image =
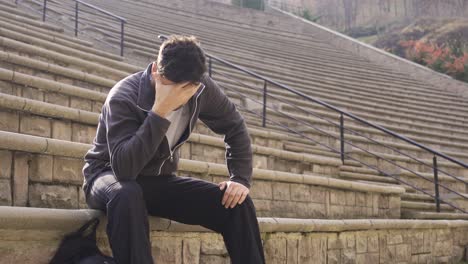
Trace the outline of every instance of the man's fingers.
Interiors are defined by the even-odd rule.
[[[235,196],[237,189],[234,185],[230,185],[227,189],[224,195],[225,196],[226,196],[225,202],[222,204],[226,207],[224,208],[228,208],[231,204]]]
[[[226,182],[224,181],[220,183],[219,184],[220,190],[223,190],[225,188],[226,184]]]
[[[243,193],[242,191],[242,194],[238,202],[238,204],[242,204],[246,198],[248,194],[248,191],[244,191]]]
[[[226,189],[223,196],[222,201],[222,205],[224,206],[229,196],[229,192],[231,191],[230,185],[228,185],[227,182],[225,187]]]
[[[242,195],[242,190],[241,190],[238,188],[235,194],[234,194],[232,202],[229,205],[229,207],[232,208],[235,206],[236,206]]]

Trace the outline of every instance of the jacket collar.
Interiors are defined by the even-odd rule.
[[[154,103],[155,97],[155,90],[153,86],[151,84],[151,73],[152,63],[150,63],[146,69],[142,73],[140,78],[138,95],[137,102],[137,107],[138,107],[142,110],[148,112],[150,111]]]
[[[155,90],[151,82],[152,77],[151,76],[151,72],[152,64],[151,62],[143,72],[140,78],[138,95],[137,102],[137,107],[146,112],[150,112],[155,100]],[[188,103],[192,105],[194,100],[203,92],[204,88],[202,86],[191,98]]]

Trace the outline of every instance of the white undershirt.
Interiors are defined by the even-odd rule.
[[[168,119],[171,123],[166,133],[166,136],[168,140],[170,148],[172,149],[178,141],[184,132],[189,122],[190,117],[189,114],[190,109],[189,108],[189,104],[185,104],[185,105],[176,110],[173,111],[167,115],[166,119]]]

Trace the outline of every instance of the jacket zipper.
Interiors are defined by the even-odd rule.
[[[156,176],[160,175],[162,168],[167,160],[170,159],[172,163],[173,159],[173,155],[177,148],[187,141],[192,131],[192,122],[194,117],[197,110],[198,103],[198,99],[202,92],[204,91],[205,87],[204,87],[197,96],[195,100],[195,110],[190,120],[189,125],[189,134],[186,140],[183,141],[174,147],[174,150],[171,150],[170,146],[169,148],[170,154],[162,163],[158,171],[158,173]]]

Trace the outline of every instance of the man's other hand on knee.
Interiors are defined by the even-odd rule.
[[[242,204],[246,198],[249,193],[249,189],[245,186],[239,183],[232,181],[224,181],[220,183],[219,184],[219,188],[222,190],[226,189],[223,196],[221,203],[226,208],[233,208],[238,204]]]

